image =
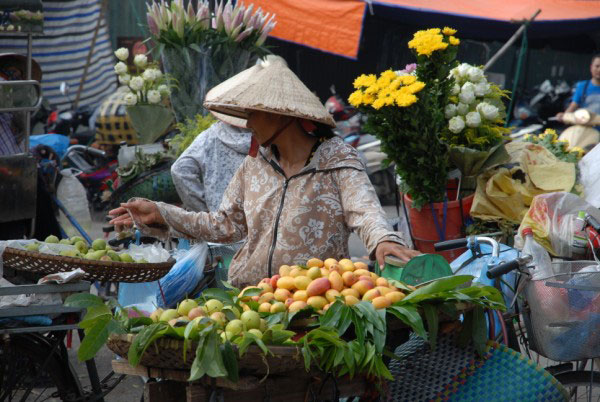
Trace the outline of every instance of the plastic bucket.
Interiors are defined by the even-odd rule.
[[[462,230],[464,221],[469,215],[475,194],[473,194],[461,200],[449,201],[446,203],[433,203],[429,205],[425,205],[420,211],[412,207],[412,200],[409,196],[405,194],[404,199],[408,208],[409,222],[412,233],[415,248],[424,253],[433,253],[442,255],[447,261],[451,262],[463,253],[466,249],[459,249],[437,252],[434,249],[434,244],[440,241],[462,238],[463,234]],[[438,230],[443,231],[442,236],[438,233]],[[434,217],[437,218],[437,225]]]

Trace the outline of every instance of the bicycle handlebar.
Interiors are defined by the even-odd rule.
[[[532,261],[532,257],[528,255],[521,257],[505,263],[502,263],[492,268],[487,271],[486,276],[490,279],[494,279],[507,273],[520,268],[521,267],[526,265]]]
[[[466,247],[469,241],[465,238],[462,239],[457,239],[439,242],[434,244],[434,247],[435,251],[443,251]]]

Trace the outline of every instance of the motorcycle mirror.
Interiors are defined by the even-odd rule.
[[[69,92],[69,87],[67,83],[65,82],[61,82],[60,87],[60,92],[63,96],[67,96]]]

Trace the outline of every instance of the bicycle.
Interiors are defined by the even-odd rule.
[[[600,339],[595,339],[594,332],[585,331],[595,323],[591,294],[600,295],[600,282],[596,286],[578,283],[584,279],[600,279],[600,272],[580,271],[584,268],[597,263],[593,261],[556,261],[552,263],[552,275],[533,278],[531,272],[535,267],[531,265],[532,260],[530,256],[519,257],[506,262],[501,260],[498,253],[498,244],[495,240],[488,238],[484,240],[494,248],[493,257],[482,274],[499,286],[499,278],[514,271],[517,273],[516,294],[519,298],[519,303],[514,303],[518,317],[516,321],[519,331],[515,331],[515,325],[506,325],[507,332],[513,331],[519,342],[510,346],[519,351],[523,349],[528,356],[533,359],[532,352],[557,363],[545,368],[568,390],[571,400],[578,400],[583,395],[589,400],[600,392],[600,372],[594,369],[594,358],[600,356]],[[474,242],[482,242],[482,237],[444,242],[438,246],[458,248]],[[584,345],[575,341],[587,338],[588,343]],[[502,336],[505,344],[510,337],[504,332]],[[511,322],[510,315],[500,322]],[[579,339],[573,336],[578,333]]]

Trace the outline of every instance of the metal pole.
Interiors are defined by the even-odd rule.
[[[94,32],[91,44],[90,49],[87,55],[86,62],[77,93],[76,98],[73,104],[73,110],[77,109],[80,98],[83,88],[85,80],[87,76],[91,60],[92,55],[94,51],[99,31],[104,13],[105,6],[106,0],[103,0],[100,4],[100,10],[98,18]]]
[[[483,70],[486,71],[500,58],[519,37],[524,32],[526,25],[534,20],[540,13],[542,9],[538,9],[532,16],[529,20],[525,20],[519,28],[513,35],[496,53],[484,66]]]
[[[27,39],[28,43],[27,44],[27,66],[26,79],[31,81],[32,67],[32,34],[28,32]],[[29,137],[31,134],[31,125],[30,116],[31,112],[27,111],[25,114],[25,129],[24,150],[25,154],[29,152]]]

